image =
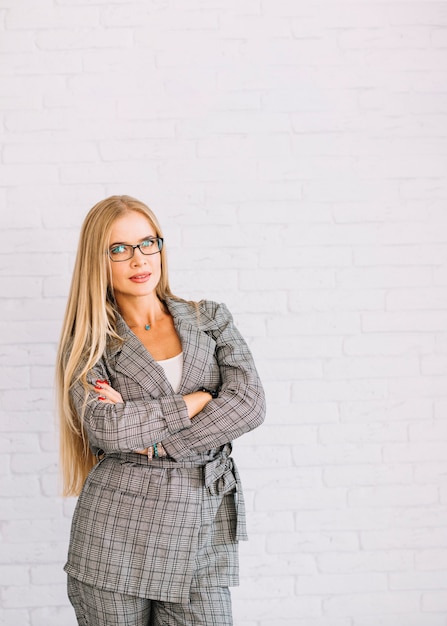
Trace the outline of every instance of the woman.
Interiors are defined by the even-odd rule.
[[[191,303],[174,296],[169,287],[165,247],[158,220],[146,205],[129,196],[113,196],[93,206],[83,225],[58,354],[57,370],[61,427],[61,452],[65,495],[80,495],[74,514],[67,565],[68,592],[80,625],[173,626],[227,626],[232,624],[229,586],[238,584],[237,541],[246,539],[244,503],[238,473],[231,455],[231,440],[260,425],[265,417],[264,394],[250,353],[225,305],[207,301]]]

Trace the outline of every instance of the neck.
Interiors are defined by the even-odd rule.
[[[117,298],[117,304],[121,314],[129,327],[130,328],[143,328],[147,325],[151,326],[156,325],[159,320],[164,317],[165,313],[163,303],[155,296],[153,297],[146,297],[131,299],[121,299]]]

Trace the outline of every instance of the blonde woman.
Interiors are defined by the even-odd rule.
[[[191,303],[174,296],[169,287],[166,253],[162,232],[154,214],[144,203],[127,196],[112,196],[93,206],[83,224],[58,354],[57,371],[64,495],[79,495],[73,519],[67,565],[69,597],[81,626],[230,626],[232,622],[229,587],[238,584],[238,540],[246,539],[244,501],[238,473],[231,455],[231,441],[261,424],[265,413],[264,394],[253,360],[225,305],[207,301]]]

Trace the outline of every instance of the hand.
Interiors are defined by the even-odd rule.
[[[103,380],[97,380],[94,388],[98,395],[98,401],[109,404],[123,403],[123,399],[120,393],[113,389],[107,381]]]
[[[191,419],[201,412],[205,407],[212,399],[211,393],[201,391],[197,391],[183,396],[183,398],[186,404],[189,418]]]
[[[157,443],[157,458],[155,454],[155,450],[154,446],[152,446],[143,450],[138,449],[133,451],[139,454],[147,456],[149,459],[166,457],[168,455],[166,451],[161,443]]]
[[[122,403],[123,401],[121,394],[112,388],[106,380],[97,380],[94,388],[97,393],[102,395],[98,395],[98,400],[103,403],[111,404]],[[144,450],[136,450],[134,451],[140,454],[146,455],[150,458],[153,458],[154,454],[154,448],[152,447]],[[158,457],[163,457],[168,456],[161,443],[157,444]]]

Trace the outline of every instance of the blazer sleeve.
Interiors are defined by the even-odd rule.
[[[221,386],[218,398],[210,401],[204,409],[192,419],[189,428],[173,433],[161,440],[168,454],[176,460],[223,445],[259,426],[265,419],[265,395],[250,351],[245,341],[233,323],[233,319],[225,304],[219,304],[215,311],[215,330],[209,331],[216,343],[216,355],[221,376]]]
[[[89,373],[88,382],[91,387],[87,396],[83,385],[80,381],[75,384],[71,391],[71,398],[75,409],[79,417],[83,421],[91,446],[107,453],[143,449],[191,425],[186,405],[182,396],[177,394],[154,399],[149,397],[137,400],[128,400],[122,403],[112,404],[103,403],[97,399],[97,393],[92,390],[97,380],[108,379],[107,371],[103,362],[99,361]]]

